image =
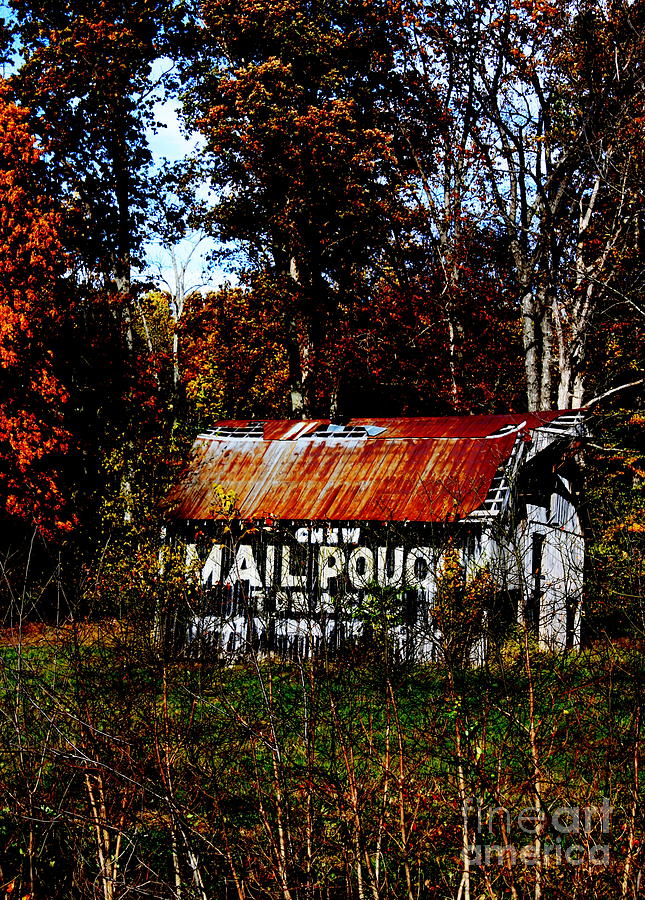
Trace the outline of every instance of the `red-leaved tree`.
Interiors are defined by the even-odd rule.
[[[59,470],[62,456],[66,451],[69,436],[64,426],[63,413],[67,393],[56,373],[55,336],[61,324],[61,312],[57,294],[66,263],[59,239],[59,216],[39,188],[40,153],[26,123],[26,112],[11,101],[6,85],[0,84],[0,297],[0,515],[15,516],[32,520],[44,530],[69,528],[73,519],[63,497]]]

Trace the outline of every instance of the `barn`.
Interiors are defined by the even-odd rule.
[[[185,624],[191,644],[231,658],[250,650],[298,657],[339,650],[382,635],[383,622],[398,656],[416,660],[440,659],[449,639],[445,608],[449,576],[453,628],[471,631],[467,653],[480,656],[489,636],[524,622],[546,648],[561,649],[579,643],[584,554],[584,542],[577,498],[577,455],[585,423],[580,411],[547,411],[538,413],[461,417],[352,419],[342,423],[319,420],[220,421],[196,439],[189,467],[168,500],[169,533],[185,539],[187,579],[193,581],[192,610]],[[486,585],[485,602],[478,608],[476,624],[466,615],[475,584]]]

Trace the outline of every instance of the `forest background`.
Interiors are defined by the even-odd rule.
[[[643,634],[643,245],[645,3],[637,2],[330,0],[205,0],[198,2],[10,0],[0,39],[6,74],[0,86],[0,549],[6,658],[3,667],[0,783],[8,799],[0,814],[0,890],[31,896],[222,896],[341,897],[546,895],[553,886],[545,869],[475,873],[453,855],[473,838],[472,822],[449,818],[468,795],[544,806],[549,765],[554,798],[565,798],[569,770],[580,802],[599,802],[604,789],[621,807],[612,867],[579,867],[565,890],[584,892],[587,877],[609,896],[635,896],[640,887],[640,650]],[[390,673],[386,642],[350,671],[252,668],[226,674],[172,661],[154,645],[149,626],[155,609],[186,589],[159,560],[163,497],[184,463],[193,435],[219,418],[469,414],[585,406],[592,412],[583,465],[589,557],[585,609],[589,654],[577,664],[544,658],[525,640],[500,656],[496,672]],[[193,151],[162,166],[149,148],[160,101],[176,105]],[[191,289],[189,254],[207,246],[217,287]],[[166,286],[153,276],[146,253],[153,242],[172,261]],[[311,710],[319,710],[322,747],[312,738]],[[509,770],[506,788],[493,775],[495,759]],[[577,757],[584,734],[594,749],[588,760]]]

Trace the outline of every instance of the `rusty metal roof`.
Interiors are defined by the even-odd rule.
[[[305,521],[384,521],[437,522],[461,519],[482,507],[498,469],[509,461],[517,440],[529,440],[535,428],[569,430],[575,413],[550,410],[544,413],[434,418],[353,419],[329,433],[330,420],[256,421],[221,421],[195,441],[192,460],[184,478],[169,496],[169,510],[174,518],[185,520],[222,519],[216,486],[234,494],[242,518]]]

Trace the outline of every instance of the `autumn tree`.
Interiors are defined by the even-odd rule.
[[[41,154],[27,125],[27,113],[12,102],[7,86],[4,82],[0,86],[0,290],[0,508],[3,518],[17,516],[49,530],[52,526],[67,530],[74,519],[63,488],[63,455],[67,452],[69,435],[65,425],[65,406],[69,395],[60,378],[59,340],[64,322],[64,304],[69,301],[61,282],[66,263],[60,239],[61,217],[42,189],[43,171]]]
[[[152,206],[158,204],[162,195],[153,176],[148,134],[154,126],[153,103],[163,95],[162,83],[170,61],[157,62],[177,22],[174,5],[143,0],[137,3],[105,2],[100,4],[18,0],[10,4],[22,59],[11,80],[14,91],[29,108],[30,122],[45,153],[48,193],[57,199],[61,215],[60,239],[66,251],[67,281],[74,295],[58,345],[71,395],[66,416],[74,434],[74,446],[67,463],[74,474],[77,516],[83,524],[69,553],[70,594],[82,593],[80,574],[108,542],[122,545],[122,568],[126,569],[125,556],[136,548],[147,526],[159,534],[153,506],[165,488],[164,474],[174,445],[170,432],[178,414],[171,362],[173,331],[164,295],[151,295],[133,277],[149,232]]]
[[[165,34],[163,23],[169,24],[173,5],[143,0],[133,3],[108,0],[99,4],[58,0],[12,0],[23,60],[13,80],[17,93],[31,109],[32,121],[47,152],[51,188],[66,202],[66,239],[75,256],[76,269],[82,280],[92,279],[121,292],[129,290],[132,264],[137,260],[151,199],[151,156],[145,130],[153,126],[154,79],[152,65],[163,52]]]
[[[623,351],[629,353],[628,347],[644,326],[645,312],[640,301],[645,274],[642,263],[642,222],[644,157],[643,103],[645,99],[645,10],[642,4],[616,3],[606,10],[600,3],[585,3],[573,19],[562,44],[554,50],[554,64],[566,78],[561,104],[567,108],[558,125],[569,129],[573,120],[581,129],[581,174],[578,189],[575,249],[569,255],[565,297],[555,315],[559,365],[558,404],[578,406],[591,390],[597,394],[643,377],[642,349],[635,342],[629,372],[625,372],[624,353],[611,351],[609,345],[617,333],[624,332]],[[594,366],[593,357],[603,347],[607,364]]]
[[[461,244],[464,222],[473,221],[493,227],[503,236],[512,256],[518,313],[522,323],[528,407],[579,407],[585,398],[586,353],[600,313],[634,301],[633,286],[624,294],[620,260],[632,256],[638,244],[638,211],[641,186],[639,152],[632,136],[640,131],[642,99],[642,4],[619,3],[607,8],[596,2],[557,4],[502,1],[486,6],[465,0],[446,4],[425,3],[414,8],[409,65],[422,74],[427,92],[439,90],[446,104],[447,125],[435,176],[427,158],[418,153],[417,186],[429,216],[444,271],[447,318],[456,307],[452,299],[464,259]],[[450,324],[457,339],[451,353],[453,360],[459,349],[459,325]]]
[[[421,247],[405,271],[384,268],[361,303],[339,303],[335,328],[322,333],[320,347],[319,384],[315,395],[321,407],[333,397],[336,411],[348,416],[381,415],[439,415],[458,411],[482,412],[522,405],[521,339],[513,298],[513,285],[508,256],[495,237],[477,233],[469,238],[470,267],[462,266],[455,317],[460,326],[460,388],[455,398],[449,351],[450,337],[443,300],[443,274]],[[187,298],[178,331],[179,367],[191,417],[204,426],[218,418],[281,417],[289,414],[286,304],[294,301],[290,295],[276,294],[274,280],[258,272],[245,287],[226,288],[203,294],[196,292]],[[508,357],[507,366],[499,367],[501,357]]]
[[[413,98],[408,80],[397,71],[397,54],[406,33],[399,9],[379,0],[368,3],[342,2],[312,6],[293,0],[281,3],[209,2],[202,4],[195,34],[195,53],[186,71],[186,117],[205,137],[206,152],[200,151],[201,170],[217,197],[202,223],[219,240],[232,242],[246,254],[246,264],[270,281],[284,325],[292,413],[297,416],[335,407],[333,391],[321,384],[322,342],[338,333],[342,307],[367,302],[374,273],[387,260],[395,270],[410,232],[399,149],[391,127],[393,105],[409,108]],[[431,104],[422,127],[431,132],[437,115]],[[414,109],[406,113],[414,127],[419,126],[419,115]]]
[[[505,242],[495,233],[463,223],[458,274],[450,289],[450,313],[447,317],[445,268],[441,265],[435,247],[419,247],[412,253],[406,274],[386,270],[374,284],[368,301],[349,310],[344,325],[340,366],[330,352],[327,378],[338,385],[341,408],[354,415],[434,415],[501,410],[522,406],[521,337],[517,321],[512,265]],[[508,360],[507,366],[499,367],[500,357]]]
[[[180,326],[179,364],[191,419],[205,428],[218,418],[279,418],[289,413],[286,401],[288,382],[288,369],[280,318],[276,313],[277,299],[263,288],[261,279],[257,279],[252,289],[226,288],[203,294],[195,292],[187,298],[183,320]]]

